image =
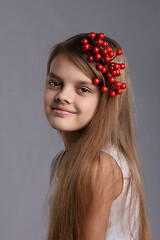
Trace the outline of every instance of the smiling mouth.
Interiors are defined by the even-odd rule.
[[[76,113],[66,111],[64,110],[57,109],[53,108],[53,112],[58,115],[69,115],[74,114]]]

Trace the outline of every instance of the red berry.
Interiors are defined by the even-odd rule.
[[[101,71],[103,67],[103,65],[102,64],[98,64],[97,67],[97,69]]]
[[[99,52],[102,56],[103,54],[103,52],[100,48],[100,52]]]
[[[99,33],[98,36],[101,40],[102,39],[104,38],[104,34],[103,33]]]
[[[82,41],[83,44],[87,44],[88,42],[88,40],[84,38]]]
[[[115,56],[114,55],[114,52],[112,51],[111,51],[107,54],[111,57]]]
[[[106,73],[107,69],[106,67],[103,67],[101,71],[103,72],[101,73]]]
[[[81,51],[85,52],[86,50],[85,51],[84,46],[82,46],[81,49]]]
[[[115,78],[114,77],[110,77],[109,80],[110,83],[115,83]]]
[[[107,92],[108,88],[105,86],[104,86],[101,88],[102,92]]]
[[[118,76],[122,75],[121,74],[120,70],[116,70],[116,75]]]
[[[102,39],[98,39],[97,41],[97,45],[100,45],[98,46],[102,45],[103,42]]]
[[[107,51],[109,52],[113,50],[112,49],[111,47],[107,47]]]
[[[117,81],[115,84],[115,86],[116,88],[120,88],[121,86],[121,82]]]
[[[122,83],[121,88],[124,89],[126,88],[126,84],[124,83]]]
[[[94,47],[93,51],[94,53],[98,53],[100,49],[98,47]]]
[[[113,77],[112,76],[110,72],[109,71],[107,74],[107,78]]]
[[[116,90],[117,94],[122,94],[122,89],[121,88]]]
[[[116,92],[111,90],[109,94],[110,94],[111,97],[115,97],[116,96]]]
[[[125,64],[121,63],[120,65],[120,69],[123,69],[121,70],[125,69]]]
[[[115,63],[114,66],[115,69],[118,70],[120,66],[118,65],[120,64]]]
[[[98,78],[94,78],[93,81],[93,83],[97,85],[98,83],[99,85],[100,80]]]
[[[111,73],[114,77],[115,76],[117,72],[116,70],[112,70]]]
[[[121,55],[123,51],[121,50],[123,49],[118,49],[117,51],[117,55]]]
[[[91,31],[90,36],[93,40],[96,36],[97,35],[93,32],[92,33]]]
[[[105,47],[107,47],[108,43],[105,41],[104,40],[102,46]]]
[[[109,66],[109,70],[111,71],[115,69],[114,68],[111,64],[111,66]]]
[[[105,62],[110,62],[110,57],[109,56],[105,56],[104,58]]]
[[[107,55],[108,52],[107,49],[103,49],[102,53],[104,54],[102,55]]]
[[[94,58],[91,54],[88,58],[88,59],[90,62],[94,61]]]
[[[85,44],[84,47],[85,50],[87,50],[91,47],[90,46],[89,44]]]
[[[98,53],[96,54],[95,55],[95,61],[99,61],[101,59],[101,55]]]

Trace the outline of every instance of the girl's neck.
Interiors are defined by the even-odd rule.
[[[81,129],[77,131],[68,132],[64,132],[66,131],[61,132],[62,137],[64,142],[65,148],[66,153],[68,150],[69,152],[70,147],[71,149],[72,144],[76,143],[78,139],[79,138],[81,133],[82,133],[82,130]]]

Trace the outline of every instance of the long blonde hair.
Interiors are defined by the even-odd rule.
[[[139,240],[151,240],[151,233],[146,208],[143,190],[142,181],[139,163],[136,150],[134,128],[134,122],[133,118],[134,114],[134,100],[128,70],[127,62],[123,53],[122,55],[117,57],[116,62],[122,62],[126,64],[126,68],[122,72],[118,80],[126,83],[127,87],[121,95],[111,98],[108,93],[101,93],[101,97],[99,105],[95,114],[89,124],[84,128],[78,140],[65,155],[58,168],[58,182],[54,194],[51,206],[47,240],[60,240],[64,239],[69,240],[78,240],[82,239],[83,233],[85,228],[87,216],[92,198],[92,193],[90,185],[95,162],[100,158],[101,149],[106,145],[109,144],[116,146],[125,157],[129,166],[131,175],[126,194],[126,197],[130,186],[132,190],[133,179],[135,184],[136,194],[139,201],[139,213],[138,217],[139,223]],[[86,75],[92,79],[96,76],[102,81],[100,86],[104,85],[104,78],[101,72],[96,69],[96,62],[89,63],[87,59],[88,53],[81,51],[81,42],[83,38],[87,38],[90,44],[89,33],[85,33],[74,36],[55,46],[51,51],[47,65],[47,76],[50,70],[50,66],[52,61],[58,54],[63,53],[67,55]],[[121,46],[113,40],[107,37],[104,38],[115,52]],[[50,186],[51,189],[55,180],[54,176]]]

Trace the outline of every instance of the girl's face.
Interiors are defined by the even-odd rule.
[[[44,108],[46,116],[52,128],[62,131],[74,131],[79,130],[85,127],[91,120],[98,106],[101,94],[100,90],[98,86],[93,84],[91,79],[86,76],[76,65],[73,61],[64,54],[59,54],[52,60],[49,73],[47,77],[46,84],[44,92]],[[59,108],[71,111],[69,112],[55,110],[55,108]]]

